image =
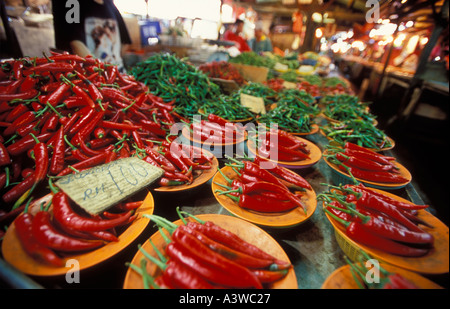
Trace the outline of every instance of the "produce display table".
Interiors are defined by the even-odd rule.
[[[167,132],[171,131],[172,126],[176,123],[174,119],[171,119],[168,110],[173,111],[171,105],[169,106],[166,104],[175,104],[177,113],[181,111],[182,115],[188,118],[181,118],[179,119],[185,123],[189,122],[182,120],[188,119],[193,115],[197,114],[201,111],[207,115],[209,121],[210,116],[217,117],[221,120],[225,121],[228,125],[233,120],[251,121],[257,124],[257,118],[253,113],[251,118],[243,118],[241,116],[249,117],[248,114],[251,113],[248,109],[244,111],[244,104],[239,104],[238,101],[232,101],[233,105],[224,99],[226,98],[220,96],[219,86],[216,85],[209,82],[208,76],[198,72],[198,71],[177,59],[162,55],[158,56],[148,60],[143,64],[154,67],[150,71],[148,67],[136,67],[135,76],[139,76],[149,84],[156,82],[157,84],[153,85],[160,93],[156,94],[145,92],[141,89],[146,89],[143,85],[128,79],[119,73],[114,73],[114,67],[109,67],[110,72],[108,73],[107,78],[112,80],[109,85],[99,81],[97,84],[103,92],[106,97],[111,98],[111,102],[118,105],[117,109],[114,109],[120,117],[119,111],[124,112],[132,111],[140,122],[139,122],[141,126],[137,127],[123,122],[117,122],[113,116],[109,121],[104,119],[104,111],[100,112],[96,112],[94,108],[88,109],[82,109],[90,111],[85,114],[89,116],[92,112],[92,123],[96,126],[101,119],[101,125],[107,128],[120,130],[131,131],[135,133],[131,135],[136,144],[136,152],[134,153],[130,150],[126,149],[124,145],[129,145],[124,141],[127,141],[127,136],[119,134],[113,130],[114,136],[112,144],[103,147],[113,146],[114,150],[97,151],[101,154],[94,152],[96,155],[90,158],[96,158],[101,157],[103,161],[100,162],[109,162],[118,165],[113,158],[124,158],[128,159],[131,156],[136,156],[131,160],[136,160],[137,157],[144,160],[149,159],[145,156],[151,157],[150,153],[158,152],[163,156],[171,157],[179,165],[183,165],[181,169],[183,172],[178,173],[176,177],[181,177],[180,179],[185,179],[180,176],[189,177],[185,183],[181,181],[175,181],[175,187],[170,188],[167,190],[159,190],[168,185],[168,183],[160,182],[164,178],[169,181],[169,179],[161,176],[164,171],[163,171],[162,167],[173,167],[175,171],[176,171],[175,166],[166,165],[168,161],[164,161],[161,165],[156,165],[161,172],[160,178],[154,178],[159,180],[157,185],[161,186],[155,189],[151,189],[155,187],[146,188],[142,191],[132,196],[139,201],[144,199],[147,190],[151,193],[150,198],[140,206],[137,212],[138,212],[143,204],[147,210],[142,210],[136,217],[140,219],[146,218],[142,214],[148,214],[150,213],[164,218],[170,221],[175,221],[179,220],[179,215],[177,212],[177,208],[193,215],[221,215],[228,219],[235,216],[238,217],[237,215],[220,203],[214,193],[212,188],[217,184],[211,176],[215,174],[216,164],[214,160],[207,160],[197,166],[197,163],[190,163],[190,168],[186,168],[186,164],[181,164],[180,161],[176,161],[169,147],[163,146],[157,150],[154,147],[153,143],[162,144],[166,142],[172,144],[167,138],[174,137],[173,133],[169,134]],[[325,160],[324,152],[329,144],[329,140],[327,136],[325,136],[327,130],[333,130],[333,137],[336,142],[343,137],[338,134],[347,134],[346,139],[351,131],[353,135],[360,136],[358,133],[353,130],[359,130],[359,128],[349,126],[350,130],[344,130],[343,123],[340,124],[341,129],[331,128],[332,124],[336,124],[335,120],[332,119],[334,114],[333,108],[328,108],[331,106],[335,106],[332,103],[334,99],[340,102],[339,106],[345,106],[347,114],[343,112],[345,118],[349,114],[349,110],[353,111],[353,117],[357,116],[353,123],[356,123],[364,129],[373,132],[376,130],[374,123],[376,119],[372,118],[369,113],[363,112],[361,108],[364,105],[354,105],[361,102],[354,102],[357,97],[346,94],[342,97],[327,96],[330,93],[341,93],[346,87],[348,91],[350,91],[348,83],[346,81],[344,87],[340,81],[337,82],[331,78],[336,76],[336,72],[330,72],[326,82],[320,81],[323,85],[324,92],[323,100],[320,100],[318,106],[312,106],[318,95],[313,95],[298,89],[296,90],[308,96],[308,98],[304,97],[296,97],[295,102],[297,105],[304,100],[310,99],[310,105],[304,103],[305,107],[301,107],[292,105],[292,100],[288,99],[280,94],[277,102],[271,101],[273,99],[277,97],[276,93],[272,88],[269,96],[265,91],[269,89],[262,89],[267,100],[269,98],[271,99],[266,102],[262,99],[263,107],[267,109],[266,117],[270,112],[275,111],[274,118],[269,118],[268,122],[274,122],[269,119],[281,119],[274,121],[279,121],[280,127],[284,124],[292,129],[292,120],[294,117],[294,125],[293,134],[310,134],[301,136],[306,140],[310,140],[308,141],[321,151],[321,158],[308,165],[303,166],[303,168],[294,170],[298,173],[312,186],[312,191],[308,188],[303,196],[308,199],[308,216],[306,221],[303,212],[300,221],[295,221],[295,223],[276,225],[267,224],[258,226],[259,227],[258,231],[263,231],[262,233],[256,234],[263,239],[267,236],[271,236],[269,241],[273,240],[275,245],[279,246],[289,259],[294,269],[289,271],[290,278],[294,272],[296,280],[291,280],[289,284],[290,288],[309,289],[317,289],[321,288],[328,278],[339,268],[348,264],[348,260],[345,259],[347,255],[351,258],[353,257],[345,251],[347,250],[342,245],[342,240],[338,239],[339,231],[332,224],[325,213],[322,209],[322,202],[316,199],[319,194],[328,192],[329,188],[328,185],[333,185],[338,186],[342,180],[336,180],[339,179],[346,179],[344,178],[338,178],[336,173],[328,164]],[[127,274],[130,268],[129,263],[131,263],[139,250],[139,245],[144,245],[151,236],[155,234],[158,230],[157,226],[151,220],[148,224],[142,225],[142,222],[147,222],[146,219],[139,221],[140,220],[133,221],[133,224],[137,221],[140,222],[139,229],[136,225],[124,225],[128,227],[123,231],[117,232],[120,238],[125,234],[127,234],[125,241],[114,242],[110,241],[107,246],[99,250],[93,250],[85,254],[80,254],[74,258],[84,262],[89,262],[82,265],[82,269],[77,273],[77,269],[71,269],[72,264],[66,265],[67,270],[63,267],[52,267],[38,263],[34,264],[31,256],[23,252],[23,241],[21,245],[16,235],[23,235],[19,233],[15,233],[15,231],[24,231],[19,229],[15,230],[16,226],[12,224],[6,233],[2,245],[2,250],[3,254],[0,266],[0,282],[4,287],[23,288],[36,288],[59,289],[75,289],[79,288],[92,289],[98,288],[105,289],[119,289],[124,287],[126,282]],[[75,226],[74,222],[69,224],[67,218],[62,215],[63,211],[61,209],[68,206],[61,202],[62,198],[56,198],[57,193],[55,193],[56,188],[53,186],[51,180],[46,188],[46,182],[43,187],[45,189],[52,189],[55,195],[46,195],[47,197],[53,198],[52,202],[54,202],[52,212],[55,219],[58,223],[63,225],[66,224],[65,228],[69,229],[71,233],[74,233]],[[395,187],[390,187],[391,189],[385,191],[391,191],[391,193],[408,200],[416,204],[423,204],[423,202],[419,195],[414,188],[414,181],[408,180],[407,184],[399,187],[402,189],[392,189]],[[383,134],[378,133],[377,137],[371,136],[368,139],[367,145],[375,145],[381,149],[383,145],[387,147],[386,149],[393,149],[385,151],[385,154],[395,157],[395,147],[393,147],[396,141],[391,142],[385,135],[382,141],[376,139]],[[89,147],[84,144],[83,139],[90,135],[94,129],[93,124],[83,127],[77,122],[77,130],[73,131],[77,133],[71,140],[75,143],[78,141],[80,146],[86,148],[84,151],[88,151]],[[74,83],[61,76],[61,80],[65,81],[62,85],[58,82],[52,85],[60,90],[62,94],[66,94],[73,95],[69,90],[73,91],[78,90],[77,95],[81,95],[88,96],[82,89],[75,88],[76,86]],[[443,232],[440,232],[444,235],[438,234],[442,250],[434,250],[440,253],[439,259],[440,266],[445,263],[445,257],[448,261],[448,244],[442,244],[443,239],[448,241],[448,229],[446,226],[442,228]],[[44,63],[38,66],[34,66],[30,69],[36,70],[37,69],[43,70],[49,66],[56,66],[58,70],[72,70],[73,66],[63,62],[59,63],[46,63],[46,59],[39,59]],[[63,105],[55,105],[59,102],[56,95],[52,95],[49,99],[45,98],[47,107],[52,110],[57,108],[66,109],[68,104],[81,104],[77,101],[71,101],[67,102]],[[89,159],[77,159],[77,155],[80,155],[77,148],[73,146],[71,142],[70,143],[65,135],[64,140],[72,149],[66,148],[71,152],[64,151],[57,154],[61,154],[66,157],[66,153],[70,153],[72,157],[69,162],[85,162]],[[204,164],[209,164],[213,169],[207,170],[210,172],[200,172],[200,176],[194,180],[197,180],[200,178],[209,179],[208,181],[196,186],[192,185],[194,181],[193,169],[199,168],[199,170],[205,168]],[[248,231],[253,229],[254,225],[263,224],[257,221],[257,222],[250,226],[248,222],[241,222],[237,225],[242,236],[247,235],[253,235]],[[18,260],[21,267],[27,267],[31,265],[34,271],[38,270],[38,272],[27,271],[23,270],[23,273],[14,269],[11,265],[15,265]],[[237,117],[232,119],[222,119],[219,113],[224,112],[225,116],[229,116],[229,110],[234,108],[234,113],[239,114],[241,118]],[[125,94],[126,89],[139,89],[132,91],[139,92],[132,95],[134,102],[129,98],[122,95],[122,90],[125,89],[123,93]],[[220,168],[224,167],[226,163],[229,163],[229,159],[218,155],[217,157],[218,161],[218,167]],[[300,124],[309,123],[313,118],[315,123],[315,124],[309,128],[309,131],[301,131]],[[74,174],[74,178],[80,177],[81,178],[85,177],[90,174],[95,174],[94,169],[90,170],[88,169],[86,173],[83,174],[84,170],[79,173]],[[67,172],[67,174],[71,173],[70,168],[68,167],[77,168],[81,165],[74,165],[75,166],[69,165],[60,172],[62,174],[55,173],[57,178]],[[62,249],[60,254],[65,255],[67,251],[68,247],[58,247],[53,243],[47,242],[46,245],[53,246],[54,250]],[[40,223],[34,224],[39,221],[34,221],[32,227],[34,233],[42,231],[41,227],[45,224]],[[148,131],[153,134],[143,135],[145,139],[145,143],[151,143],[151,147],[144,144],[142,137],[137,133],[139,127],[144,133]],[[96,225],[101,217],[95,212],[91,219],[90,223]],[[162,80],[161,77],[164,69],[171,70],[167,76],[171,76],[169,80]],[[246,153],[250,155],[250,150],[247,148],[251,148],[250,142],[255,142],[248,139],[242,146],[247,150]],[[11,146],[10,150],[17,149],[17,143],[13,138],[13,142],[9,141],[5,142]],[[161,112],[161,115],[158,116],[158,112],[151,115],[153,117],[153,121],[150,120],[150,111],[157,111],[161,109],[167,112],[165,113]],[[119,156],[111,157],[111,161],[107,161],[104,154],[108,154],[107,158],[110,159],[110,155],[115,151],[119,152]],[[60,60],[61,62],[61,58],[65,59],[71,55],[55,55],[53,59]],[[282,115],[279,108],[288,110],[289,115],[283,114],[282,118],[275,118],[280,115]],[[60,127],[58,131],[61,135],[58,140],[64,145],[62,136],[64,127]],[[100,169],[98,170],[108,171],[111,179],[115,182],[108,164],[108,168]],[[139,106],[140,110],[129,109],[138,101],[140,101]],[[159,131],[152,125],[161,124],[168,127],[164,130],[158,127]],[[82,103],[82,107],[87,103],[92,104],[95,108],[96,106],[92,99],[87,100]],[[35,211],[37,205],[44,205],[40,199],[32,207]],[[9,122],[3,122],[2,126],[6,128],[5,131],[9,128]],[[91,59],[88,66],[92,69],[93,64],[97,60]],[[80,247],[70,248],[69,253],[76,252]],[[139,99],[150,101],[152,105],[142,105],[144,101]],[[118,84],[122,85],[121,90],[114,90],[111,86],[115,88]],[[85,192],[85,198],[87,190],[93,190],[90,188],[83,187],[81,192]],[[431,205],[426,210],[434,214],[433,206]],[[157,96],[160,95],[162,99],[166,99],[166,102],[158,101]],[[295,112],[301,112],[300,116],[291,115],[295,109]],[[71,271],[76,271],[77,277],[71,277]],[[40,242],[42,243],[48,240],[46,237],[41,237]],[[123,174],[123,170],[120,170],[124,179],[130,183],[127,177]],[[71,119],[78,119],[72,116],[66,118],[66,123]],[[118,213],[112,213],[108,212],[109,219],[111,216],[118,215]],[[286,214],[284,213],[281,215],[271,215],[276,219]],[[295,202],[295,211],[297,211],[300,203]],[[98,77],[97,71],[92,74],[94,79]],[[256,93],[260,91],[259,86],[267,87],[263,85],[257,85]],[[98,193],[102,191],[99,187],[95,187],[96,192]],[[191,87],[197,87],[202,84],[204,86],[199,89],[194,89]],[[244,139],[245,133],[235,140]],[[179,187],[180,183],[186,184],[188,189],[184,189],[183,184]],[[288,196],[290,201],[297,198],[297,197]],[[80,60],[76,58],[72,61],[88,61],[85,59]],[[174,97],[181,100],[175,103],[175,99],[173,99],[175,94],[178,94]],[[179,80],[175,81],[172,77],[175,76],[179,77]],[[320,105],[326,106],[324,110],[320,110]],[[184,87],[182,82],[187,80],[188,83]],[[158,160],[156,159],[150,159],[146,162],[151,164],[152,160]],[[103,231],[111,230],[111,226],[107,227]],[[60,117],[56,110],[55,114],[57,119]],[[173,86],[179,86],[182,85],[175,91]],[[38,97],[36,100],[40,102],[43,97]],[[53,99],[55,106],[50,103],[50,99]],[[183,97],[177,93],[183,93],[187,95]],[[306,110],[308,114],[304,114],[304,108],[310,108]],[[442,266],[439,272],[430,272],[441,274],[442,270]],[[73,82],[83,83],[81,79]],[[82,120],[89,119],[88,116],[84,116]],[[448,262],[447,265],[443,265],[443,268],[447,267],[447,273],[448,271]],[[94,92],[97,96],[98,100],[101,101],[102,99],[98,98],[98,93]],[[4,104],[3,107],[7,109],[10,107]],[[41,146],[43,142],[40,142],[35,145]],[[441,281],[443,279],[438,276],[437,280]],[[196,140],[192,139],[192,143],[196,144]],[[106,139],[102,139],[101,142],[109,141]],[[158,120],[157,117],[163,117],[162,120]],[[139,141],[143,146],[137,146]],[[134,169],[137,175],[139,174],[138,170]],[[208,174],[210,178],[202,177]],[[38,197],[40,198],[49,192],[45,193]],[[92,83],[86,83],[91,86],[95,84]],[[192,123],[190,127],[194,128],[194,123]],[[3,132],[5,136],[8,136],[7,132]],[[121,205],[121,212],[125,206]],[[126,217],[120,214],[120,218],[124,218]],[[5,263],[4,260],[8,261],[12,264]],[[98,206],[96,202],[90,203]],[[258,119],[263,123],[263,118]],[[4,240],[9,236],[9,241]],[[74,78],[73,74],[68,74],[73,78]],[[326,125],[329,125],[329,128],[325,129]],[[209,139],[211,133],[207,133]],[[65,196],[62,192],[59,196]],[[110,201],[112,200],[110,195],[108,199]],[[55,214],[59,211],[59,217]],[[268,215],[264,214],[265,220]],[[164,89],[168,89],[171,91],[164,91]],[[224,101],[215,100],[219,98]],[[330,116],[331,118],[326,117],[325,114]],[[186,138],[183,133],[184,129],[181,135]],[[398,185],[401,183],[397,182],[394,184]],[[311,203],[314,208],[309,207]],[[86,234],[81,233],[84,238]],[[358,109],[358,114],[354,111]],[[108,114],[113,114],[109,111],[108,109]],[[45,174],[40,177],[45,178]],[[56,186],[58,186],[58,182],[56,180]],[[273,199],[273,203],[278,202]],[[125,213],[130,216],[130,212]],[[430,270],[430,266],[428,264],[428,270]],[[33,274],[27,276],[23,274]],[[64,112],[69,112],[71,111],[64,110]],[[309,210],[314,209],[313,213]],[[192,80],[188,79],[192,77],[194,78]],[[276,199],[280,200],[278,195]],[[242,223],[248,223],[244,226]],[[88,230],[84,230],[84,232],[89,232]],[[277,149],[281,150],[282,146]],[[278,153],[282,154],[283,150]],[[19,70],[17,74],[21,74]],[[55,94],[59,94],[56,90]],[[213,94],[218,95],[212,97]],[[262,103],[260,99],[258,103]],[[292,142],[291,138],[288,142]],[[281,144],[277,144],[278,148]],[[260,147],[257,151],[261,151]],[[288,159],[292,159],[292,155]],[[82,164],[80,168],[84,168]],[[175,176],[177,172],[173,172]],[[40,179],[36,175],[36,179]],[[274,211],[273,207],[270,211]],[[106,215],[102,211],[102,215]],[[131,232],[132,236],[128,236]],[[98,241],[95,245],[99,245]],[[26,65],[31,66],[31,63]],[[264,197],[266,202],[267,197]],[[115,246],[115,249],[110,249]],[[305,84],[298,84],[305,86]],[[363,135],[367,133],[360,133]],[[317,153],[319,151],[313,150]],[[205,159],[203,155],[202,160]],[[118,226],[115,224],[114,228]],[[275,226],[282,226],[280,227],[273,227]],[[137,160],[141,163],[144,162]],[[124,220],[120,223],[123,224]],[[14,73],[16,71],[10,71]],[[150,74],[156,74],[153,76]],[[277,80],[271,80],[275,82]],[[117,84],[113,84],[114,81]],[[169,84],[163,84],[167,82]],[[328,85],[327,82],[331,82]],[[293,89],[287,89],[290,91]],[[196,100],[192,100],[193,97]],[[37,103],[34,100],[33,103]],[[311,155],[313,152],[311,149]],[[31,198],[27,200],[31,201]],[[48,202],[48,198],[47,200],[44,202]],[[146,207],[150,205],[152,207]],[[137,208],[133,208],[134,211]],[[44,212],[40,212],[41,215]],[[433,231],[439,231],[437,229]],[[10,237],[16,237],[15,239]],[[437,248],[437,249],[441,249],[441,247]],[[250,285],[246,285],[247,288]],[[65,190],[60,187],[63,191]],[[48,207],[49,203],[46,204]],[[58,207],[55,206],[57,203]],[[167,103],[169,101],[172,103]],[[125,238],[124,236],[121,240]],[[19,267],[18,267],[20,269],[24,269]]]
[[[318,206],[315,212],[309,220],[297,226],[277,229],[263,227],[282,247],[290,259],[294,267],[299,289],[319,289],[330,274],[341,266],[346,265],[344,258],[345,254],[336,240],[334,229],[321,209],[321,202],[318,202]],[[6,265],[0,268],[3,281],[8,285],[14,285],[18,287],[45,288],[121,288],[128,268],[125,263],[130,262],[137,251],[137,245],[146,241],[157,229],[151,222],[146,229],[136,240],[120,253],[108,260],[88,269],[80,271],[80,283],[67,283],[64,276],[56,277],[44,277],[31,278],[20,273],[16,273]],[[202,214],[213,214],[232,215],[218,203],[211,191],[211,180],[201,186],[187,192],[171,193],[153,192],[155,204],[154,215],[159,215],[174,221],[178,219],[176,209],[177,205],[183,210],[195,215]],[[322,183],[333,184],[331,170],[322,158],[318,163],[311,167],[303,169],[298,172],[309,182],[317,194],[328,189]],[[405,188],[390,191],[417,204],[423,204],[422,200],[416,191],[413,184],[408,184]],[[327,138],[318,133],[306,137],[322,149],[328,144]],[[219,165],[223,166],[224,161],[219,158]],[[395,156],[395,149],[388,154]],[[432,206],[429,211],[433,212]],[[319,120],[325,122],[324,118]]]

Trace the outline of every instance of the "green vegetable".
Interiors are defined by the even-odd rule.
[[[221,93],[218,85],[210,81],[209,77],[194,66],[181,59],[173,55],[160,53],[153,55],[131,68],[130,72],[137,80],[147,85],[152,93],[162,98],[167,102],[175,100],[175,112],[186,117],[190,117],[197,114],[200,107],[205,101],[212,100],[217,100]]]
[[[261,83],[248,83],[248,84],[244,86],[232,95],[239,97],[240,99],[240,94],[243,93],[245,94],[263,98],[266,106],[276,102],[276,100],[277,92],[268,86]]]
[[[316,85],[321,87],[323,83],[323,81],[321,77],[317,75],[307,75],[302,77],[303,80],[311,84],[312,85]]]
[[[228,62],[232,63],[236,63],[249,65],[261,67],[266,67],[270,69],[272,69],[275,65],[277,61],[274,59],[270,57],[265,57],[258,54],[254,52],[244,52],[234,57],[229,59]]]
[[[392,146],[392,145],[386,134],[381,130],[375,127],[371,122],[360,119],[350,120],[337,123],[331,123],[325,126],[321,127],[322,130],[326,136],[332,139],[339,144],[343,145],[347,142],[350,142],[366,148],[375,149],[379,150],[380,149]]]
[[[357,119],[362,119],[370,122],[374,122],[376,116],[370,113],[368,107],[371,102],[360,102],[358,97],[345,94],[340,94],[342,95],[327,96],[323,99],[327,102],[324,109],[323,114],[328,117],[335,120],[342,121]]]

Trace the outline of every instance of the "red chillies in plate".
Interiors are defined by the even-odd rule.
[[[32,230],[33,217],[30,213],[26,211],[16,218],[14,222],[15,228],[16,233],[21,245],[27,254],[39,261],[58,267],[64,266],[64,262],[54,251],[38,242],[35,237]]]
[[[207,221],[203,223],[192,222],[188,222],[188,226],[204,234],[208,237],[228,247],[243,253],[262,259],[270,260],[277,265],[277,269],[285,269],[290,268],[291,264],[287,262],[279,260],[262,250],[256,246],[245,241],[237,235],[225,229],[210,221]]]
[[[212,289],[215,287],[194,271],[191,270],[180,263],[174,260],[170,260],[165,267],[163,273],[164,281],[168,283],[172,288],[179,289]]]
[[[366,148],[360,146],[356,144],[350,142],[346,142],[346,143],[344,146],[345,149],[349,149],[358,151],[366,153],[366,154],[370,154],[377,157],[385,159],[390,161],[394,161],[395,159],[395,158],[387,156],[384,156],[376,152]]]
[[[104,151],[97,155],[71,165],[74,169],[83,169],[98,165],[104,163],[108,155],[108,151]],[[71,168],[67,167],[58,174],[57,176],[63,176],[72,173],[73,171]]]
[[[34,216],[32,227],[32,231],[37,241],[42,245],[58,251],[69,252],[73,252],[90,250],[98,248],[104,244],[102,241],[92,241],[84,240],[72,237],[57,230],[53,225],[51,219],[51,214],[47,211],[40,211]]]
[[[215,285],[228,286],[232,287],[235,282],[219,269],[217,269],[209,264],[203,263],[196,259],[194,255],[184,247],[183,247],[178,243],[172,242],[168,244],[165,251],[171,260],[175,261],[190,271],[198,273],[201,277]],[[167,283],[169,286],[171,285]]]
[[[64,126],[61,126],[56,134],[56,138],[53,145],[53,150],[49,168],[49,174],[52,175],[56,175],[64,169],[65,157],[65,151],[64,130]]]
[[[395,169],[395,165],[393,164],[394,160],[389,160],[384,157],[379,155],[379,154],[374,153],[370,153],[346,148],[344,152],[344,154],[348,156],[352,156],[367,160],[381,164],[386,166],[390,166]]]
[[[208,116],[208,120],[212,122],[220,124],[221,126],[225,126],[225,125],[230,122],[221,117],[217,115],[213,114],[209,114]]]
[[[290,170],[281,167],[276,164],[274,164],[267,160],[260,157],[255,157],[254,162],[254,163],[258,165],[262,165],[262,163],[267,164],[271,164],[269,169],[267,170],[269,171],[273,174],[282,179],[288,182],[301,188],[308,189],[312,189],[311,185],[301,176],[298,174]]]
[[[385,183],[404,183],[409,180],[400,175],[389,172],[381,171],[373,172],[375,171],[368,171],[362,170],[358,168],[347,166],[343,164],[338,166],[341,171],[350,173],[353,177],[370,181]]]
[[[271,283],[279,280],[283,278],[287,275],[288,271],[288,269],[278,270],[256,269],[251,269],[252,273],[254,273],[261,283]]]
[[[256,211],[269,213],[270,212],[283,212],[291,210],[299,206],[289,201],[287,202],[256,195],[242,194],[237,195],[239,196],[234,196],[230,193],[226,195],[234,200],[241,208],[248,209]]]
[[[428,251],[428,249],[416,248],[408,246],[402,244],[383,237],[378,236],[372,233],[365,230],[361,223],[353,222],[346,228],[347,235],[352,239],[360,243],[370,246],[372,246],[379,249],[396,255],[413,257],[417,257],[425,255]]]
[[[395,255],[411,257],[417,257],[422,256],[428,253],[428,249],[418,248],[412,247],[375,234],[366,230],[363,226],[363,224],[356,221],[347,222],[335,216],[327,210],[325,210],[328,214],[337,221],[344,225],[346,229],[345,230],[346,235],[353,240],[364,245],[370,246],[378,249]]]
[[[264,268],[268,267],[273,264],[273,260],[262,259],[251,256],[229,248],[209,238],[202,233],[196,230],[192,229],[188,226],[184,225],[180,225],[178,228],[191,235],[195,237],[212,250],[243,266],[250,268]]]
[[[428,208],[428,205],[418,205],[410,203],[400,201],[396,199],[390,197],[384,194],[378,192],[362,185],[347,185],[343,187],[346,188],[350,188],[356,192],[359,193],[363,194],[363,192],[367,192],[369,194],[374,195],[393,205],[402,209],[408,210],[412,210],[423,209]]]
[[[55,220],[61,224],[71,229],[82,231],[94,231],[107,230],[118,226],[122,224],[128,220],[131,216],[131,212],[127,212],[121,215],[116,218],[107,220],[101,220],[93,219],[81,216],[76,213],[71,207],[69,198],[64,192],[60,191],[54,195],[52,200],[53,206],[53,212]]]
[[[194,256],[196,260],[203,264],[207,264],[214,267],[216,270],[218,277],[225,277],[229,280],[228,284],[224,284],[224,285],[243,288],[248,287],[261,289],[262,285],[255,275],[248,269],[234,262],[211,250],[201,242],[193,236],[188,234],[177,228],[172,235],[172,241],[183,247]],[[220,275],[218,271],[223,272]]]
[[[384,165],[373,161],[367,160],[353,156],[347,156],[341,153],[336,153],[336,158],[343,163],[344,163],[348,166],[352,167],[369,171],[383,171],[387,172],[393,169],[393,165]]]
[[[368,215],[364,215],[350,207],[346,209],[352,214],[357,222],[361,223],[364,229],[377,235],[393,240],[411,244],[433,244],[434,238],[431,234],[424,232],[413,231],[400,227],[386,223],[381,220],[379,220],[377,216]]]
[[[373,209],[384,213],[388,215],[393,219],[397,221],[412,231],[423,232],[421,228],[416,225],[406,217],[394,206],[373,195],[368,194],[364,193],[356,202],[357,207]]]
[[[392,273],[387,276],[387,279],[390,281],[384,285],[383,289],[391,288],[396,289],[419,289],[416,285],[397,273]]]
[[[243,194],[254,194],[258,195],[262,192],[267,192],[265,191],[277,193],[281,195],[284,195],[286,200],[289,200],[298,206],[302,207],[306,211],[305,206],[301,202],[299,198],[291,192],[284,186],[282,186],[264,181],[259,181],[261,182],[256,182],[244,184],[239,188],[239,192]]]

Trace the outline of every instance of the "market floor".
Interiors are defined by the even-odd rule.
[[[403,165],[411,172],[413,179],[412,183],[424,202],[429,205],[436,211],[435,215],[448,226],[449,218],[449,198],[450,192],[448,188],[450,183],[448,173],[450,165],[450,161],[448,156],[449,150],[449,141],[447,133],[449,128],[448,117],[448,102],[443,100],[444,98],[437,96],[431,96],[426,99],[424,106],[429,110],[436,108],[441,108],[438,118],[415,114],[411,115],[406,122],[393,121],[397,105],[395,93],[391,93],[389,98],[383,98],[379,101],[374,101],[372,110],[377,117],[380,129],[384,130],[387,135],[394,139],[396,143],[394,151],[399,161]]]

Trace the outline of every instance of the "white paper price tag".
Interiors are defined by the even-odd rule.
[[[264,100],[262,97],[257,97],[241,93],[240,95],[240,99],[241,105],[242,105],[249,108],[250,110],[251,111],[257,114],[265,114],[266,112]]]
[[[287,89],[293,89],[297,88],[297,84],[292,82],[284,81],[283,83],[283,87]]]
[[[55,184],[69,196],[73,201],[90,214],[98,214],[104,211],[110,207],[131,196],[135,193],[148,186],[161,177],[164,172],[163,170],[135,157],[131,157],[121,159],[73,174],[67,175],[59,179]]]

